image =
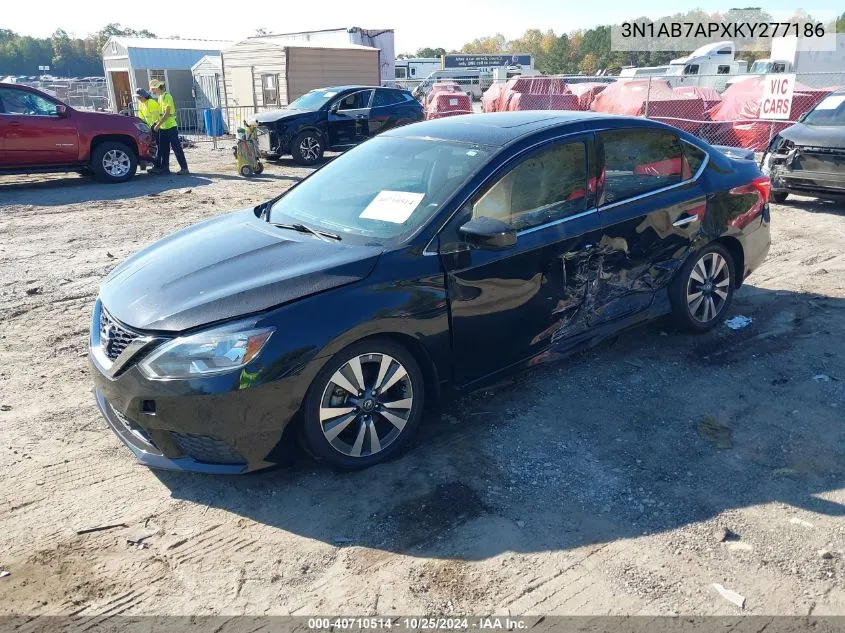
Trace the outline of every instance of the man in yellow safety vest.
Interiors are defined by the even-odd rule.
[[[160,108],[158,103],[155,99],[146,89],[140,88],[135,92],[138,99],[138,111],[137,115],[141,120],[152,128],[156,124],[160,117]],[[153,158],[153,168],[160,168],[159,160],[160,134],[156,129],[152,129],[152,134],[155,140],[156,148],[156,152]]]
[[[159,159],[159,166],[153,169],[150,173],[169,173],[169,156],[171,146],[180,168],[176,175],[185,175],[189,174],[188,168],[179,137],[178,131],[175,105],[172,95],[167,92],[163,82],[154,80],[150,82],[152,93],[157,96],[161,114],[152,129],[158,130],[160,142],[158,155]]]

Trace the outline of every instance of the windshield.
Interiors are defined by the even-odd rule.
[[[287,106],[288,109],[301,110],[314,110],[318,109],[327,103],[330,99],[338,94],[336,91],[316,90],[307,93],[295,100]]]
[[[454,142],[404,138],[376,137],[337,158],[292,189],[271,207],[269,218],[274,223],[296,222],[327,231],[382,241],[405,239],[437,213],[447,199],[488,161],[491,151],[488,147]]]
[[[829,95],[824,99],[808,114],[803,123],[810,125],[825,126],[845,126],[845,94],[838,95]]]
[[[767,74],[772,71],[773,63],[770,61],[755,61],[752,65],[750,69],[749,73],[754,73]]]

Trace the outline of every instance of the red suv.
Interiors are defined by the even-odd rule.
[[[30,87],[16,84],[0,83],[0,174],[67,171],[92,172],[99,179],[106,182],[124,182],[133,177],[139,166],[145,169],[155,151],[154,140],[147,125],[137,118],[115,114],[75,110],[50,95]]]

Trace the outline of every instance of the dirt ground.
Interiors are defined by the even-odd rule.
[[[0,571],[0,614],[513,614],[845,614],[845,208],[801,198],[772,208],[773,246],[768,260],[737,295],[731,313],[752,318],[749,326],[696,336],[678,333],[666,322],[656,323],[561,363],[536,368],[511,382],[455,402],[428,416],[411,452],[396,461],[354,474],[336,474],[305,459],[285,469],[231,479],[158,472],[139,466],[101,419],[93,402],[85,355],[90,313],[100,280],[116,263],[150,242],[193,222],[267,199],[307,173],[288,163],[270,165],[262,178],[238,178],[230,152],[203,147],[187,151],[194,176],[164,178],[141,174],[123,187],[102,185],[74,176],[0,177]],[[744,611],[716,592],[714,582],[745,597]],[[76,531],[113,524],[126,526],[82,534]]]

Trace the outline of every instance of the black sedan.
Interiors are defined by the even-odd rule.
[[[790,193],[821,198],[845,199],[845,90],[838,90],[823,99],[797,123],[775,136],[763,156],[761,166],[762,172],[770,176],[772,183],[772,200],[783,203]]]
[[[273,200],[198,224],[154,243],[115,268],[103,283],[93,311],[90,352],[97,402],[110,426],[141,461],[149,466],[234,474],[267,466],[298,436],[310,453],[336,467],[351,469],[372,465],[399,453],[410,441],[427,402],[475,388],[514,370],[558,357],[669,312],[681,327],[697,333],[715,327],[728,312],[735,289],[762,263],[770,246],[768,184],[753,161],[732,159],[680,130],[648,120],[583,113],[521,112],[453,117],[393,129],[342,155]]]
[[[375,135],[393,128],[424,120],[424,112],[420,103],[406,90],[381,87],[355,86],[339,86],[310,91],[283,109],[259,113],[255,119],[259,125],[259,151],[263,157],[274,159],[290,154],[299,164],[313,165],[321,160],[324,152],[328,150],[343,151],[355,146]]]

